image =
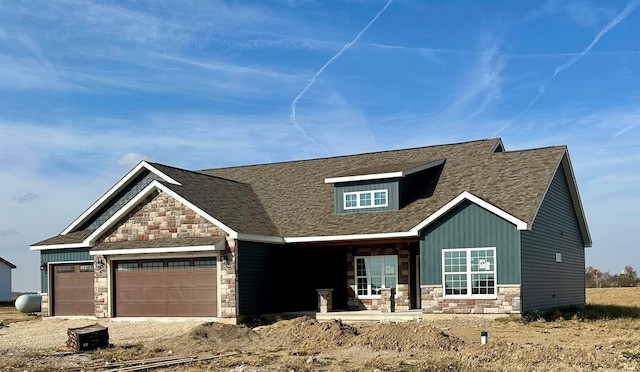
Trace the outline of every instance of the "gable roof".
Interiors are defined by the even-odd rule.
[[[0,258],[0,262],[5,264],[7,266],[12,269],[16,269],[16,266],[10,262],[6,260],[1,257]]]
[[[150,186],[170,193],[228,232],[232,238],[278,242],[295,242],[387,237],[417,236],[422,228],[464,200],[469,200],[505,218],[521,229],[530,228],[558,166],[565,167],[576,213],[586,247],[591,242],[565,145],[520,151],[504,151],[501,139],[488,139],[461,143],[306,160],[191,171],[154,163],[143,162],[134,169],[147,169],[159,176]],[[404,177],[419,171],[438,173],[432,193],[413,199],[399,210],[368,213],[334,214],[334,182],[343,182]],[[71,235],[75,235],[76,242],[81,242],[93,233],[85,235],[80,231],[73,231],[83,222],[81,217],[62,233],[67,238],[55,237],[33,245],[71,244]],[[133,170],[120,183],[121,187],[135,175]],[[92,213],[91,208],[84,215],[85,220]],[[108,192],[112,195],[118,190],[114,187]]]

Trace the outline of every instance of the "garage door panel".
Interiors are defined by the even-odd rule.
[[[93,267],[91,264],[64,264],[52,266],[53,273],[52,277],[53,283],[53,315],[61,316],[66,315],[95,315]]]
[[[134,262],[124,262],[116,263],[115,280],[116,304],[116,316],[127,317],[134,316],[161,317],[165,316],[182,317],[209,317],[217,315],[217,281],[215,259],[206,259],[156,260],[142,260]]]

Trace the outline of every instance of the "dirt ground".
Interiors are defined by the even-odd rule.
[[[588,289],[587,300],[590,304],[584,312],[565,319],[556,314],[555,319],[523,321],[512,316],[494,320],[479,318],[431,319],[401,323],[386,323],[374,322],[347,324],[337,320],[322,323],[307,317],[291,319],[253,328],[216,323],[147,321],[137,322],[98,321],[108,327],[112,348],[73,354],[62,347],[66,341],[66,329],[93,323],[86,320],[41,320],[37,317],[26,318],[8,307],[0,307],[0,318],[6,326],[0,326],[0,370],[17,371],[38,371],[67,369],[86,370],[101,366],[117,367],[121,361],[184,356],[224,355],[215,359],[168,367],[163,370],[197,371],[202,370],[229,371],[496,371],[640,371],[640,288]],[[480,331],[488,331],[488,344],[480,345]]]

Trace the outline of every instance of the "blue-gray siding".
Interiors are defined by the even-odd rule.
[[[272,262],[272,253],[275,248],[272,244],[238,241],[236,247],[236,252],[238,283],[238,287],[236,291],[239,315],[271,313],[273,293],[272,290],[273,285],[272,280],[274,276],[274,270]]]
[[[513,224],[475,204],[465,201],[434,223],[423,230],[420,243],[421,265],[421,285],[442,285],[442,249],[465,248],[496,247],[497,284],[520,284],[520,233]]]
[[[390,211],[399,209],[399,194],[398,179],[388,179],[386,180],[378,180],[374,182],[370,181],[347,182],[334,185],[334,207],[335,213],[341,214],[346,213],[367,213],[379,211]],[[384,189],[388,190],[388,206],[384,207],[353,209],[344,209],[344,194],[350,192],[380,190],[384,190]]]
[[[86,222],[77,230],[87,230],[85,229],[95,230],[103,224],[127,203],[131,200],[141,191],[153,181],[161,179],[156,174],[145,170],[128,184],[110,200]]]
[[[317,288],[334,288],[334,309],[346,309],[347,284],[346,248],[341,246],[293,246],[239,241],[236,247],[236,256],[238,268],[238,315],[274,313],[292,311],[313,310],[317,309]]]
[[[93,257],[89,253],[89,248],[74,248],[70,249],[46,250],[40,251],[41,265],[45,265],[50,262],[68,262],[89,261],[93,261]],[[41,291],[46,293],[48,290],[48,273],[41,269]]]
[[[561,164],[557,171],[535,219],[531,231],[522,231],[522,303],[523,311],[529,311],[536,310],[543,311],[558,307],[573,305],[584,305],[585,301],[584,269],[585,265],[584,245],[571,199],[564,170]],[[560,253],[562,257],[562,263],[556,262],[556,253]]]

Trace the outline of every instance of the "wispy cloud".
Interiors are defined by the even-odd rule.
[[[13,201],[20,204],[32,202],[38,198],[38,195],[37,195],[33,193],[25,193],[27,194],[12,197],[12,201]]]
[[[327,68],[347,50],[352,47],[371,26],[384,12],[388,7],[392,4],[393,0],[388,0],[384,7],[373,17],[365,27],[360,30],[354,39],[347,43],[322,66],[311,78],[307,84],[297,96],[295,97],[290,106],[290,120],[294,126],[304,137],[325,150],[325,152],[328,152],[325,146],[321,144],[307,134],[307,133],[298,123],[296,117],[296,110],[298,102],[311,87],[312,87],[316,80],[324,71]]]

